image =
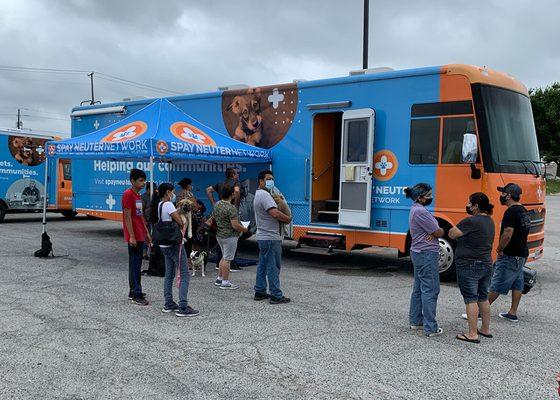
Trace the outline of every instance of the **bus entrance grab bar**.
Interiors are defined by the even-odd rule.
[[[309,168],[310,163],[310,159],[306,157],[304,165],[304,186],[305,184],[304,191],[304,197],[307,202],[309,199],[309,179],[308,177],[310,173]]]

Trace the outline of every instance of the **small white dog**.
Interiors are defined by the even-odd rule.
[[[205,277],[205,260],[207,255],[206,252],[202,251],[193,251],[190,253],[190,257],[192,269],[192,276],[195,276],[197,270],[200,270],[203,277]]]

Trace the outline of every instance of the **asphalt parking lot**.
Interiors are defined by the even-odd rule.
[[[0,399],[43,398],[84,399],[180,399],[220,399],[556,399],[555,373],[560,371],[559,304],[560,268],[560,197],[548,197],[545,257],[535,264],[539,271],[539,285],[522,299],[518,325],[496,318],[499,311],[507,311],[509,298],[499,299],[492,311],[494,337],[476,345],[457,341],[454,336],[467,328],[459,316],[465,308],[455,283],[443,283],[438,305],[438,319],[446,334],[430,339],[408,330],[407,316],[412,280],[409,262],[387,257],[354,254],[329,258],[285,254],[282,281],[285,294],[294,301],[286,306],[252,301],[255,266],[232,276],[240,291],[221,291],[212,285],[215,270],[191,280],[189,304],[201,310],[201,317],[180,319],[160,311],[163,304],[163,278],[143,277],[143,286],[152,304],[147,307],[132,306],[127,300],[127,254],[118,223],[80,218],[69,222],[55,214],[49,215],[49,228],[57,257],[43,261],[32,256],[40,244],[40,214],[9,215],[0,227],[2,242],[0,249]],[[247,244],[242,251],[246,257],[256,257],[255,245]]]

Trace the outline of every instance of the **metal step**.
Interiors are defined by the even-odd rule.
[[[339,200],[327,200],[325,201],[326,211],[333,211],[338,212],[339,210]]]
[[[339,215],[338,211],[318,211],[318,215],[317,216],[318,222],[334,223],[338,223]]]
[[[346,249],[345,240],[345,236],[337,234],[327,233],[308,231],[298,239],[298,247],[305,245],[311,247],[333,249],[339,249],[344,250]]]
[[[332,250],[327,249],[329,248],[319,247],[315,247],[304,246],[300,247],[294,248],[290,250],[291,253],[302,254],[318,255],[323,256],[331,256],[335,254],[336,253]]]

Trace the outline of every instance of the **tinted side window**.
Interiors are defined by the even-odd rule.
[[[462,163],[461,159],[462,151],[463,135],[467,133],[475,134],[474,121],[473,117],[460,117],[458,118],[445,118],[443,123],[442,164],[458,164]]]
[[[411,121],[410,142],[410,147],[409,160],[411,164],[438,164],[439,143],[440,123],[440,118],[432,118],[430,119],[416,119]]]

